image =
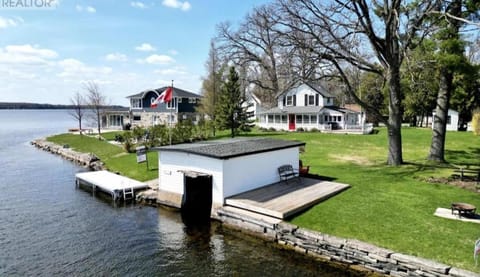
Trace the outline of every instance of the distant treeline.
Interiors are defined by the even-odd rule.
[[[15,102],[0,102],[0,109],[72,109],[75,107],[72,105],[50,104],[29,103]],[[115,105],[111,106],[107,106],[107,108],[124,108],[126,107]],[[84,107],[87,108],[89,107]]]

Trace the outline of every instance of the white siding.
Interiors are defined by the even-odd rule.
[[[213,202],[215,202],[223,204],[223,186],[222,188],[223,180],[222,170],[223,166],[222,160],[191,154],[179,152],[165,152],[159,151],[159,189],[176,193],[183,194],[184,190],[184,186],[183,173],[179,170],[189,170],[208,174],[212,175],[213,189]]]
[[[298,170],[299,150],[296,146],[295,148],[290,148],[251,155],[243,156],[226,160],[224,162],[224,197],[227,197],[279,181],[278,170],[277,172],[278,167],[284,164],[290,164]]]
[[[212,175],[213,189],[212,201],[223,206],[224,198],[279,181],[277,168],[284,164],[290,164],[298,170],[299,151],[298,147],[284,149],[255,154],[242,156],[225,160],[211,158],[198,155],[179,152],[159,151],[159,189],[180,194],[184,194],[183,174],[180,170],[189,170],[208,174]]]

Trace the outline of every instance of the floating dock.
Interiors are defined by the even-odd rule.
[[[91,187],[93,192],[98,191],[102,191],[106,193],[111,195],[114,201],[121,200],[129,200],[135,198],[135,191],[148,188],[147,184],[136,180],[107,171],[96,171],[92,172],[85,172],[76,174],[76,184],[79,188],[80,185]]]

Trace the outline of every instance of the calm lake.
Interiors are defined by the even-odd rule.
[[[320,264],[293,252],[277,249],[269,243],[223,228],[215,222],[208,228],[201,230],[190,230],[184,226],[179,213],[163,209],[130,204],[115,206],[108,200],[94,197],[88,192],[75,188],[74,179],[75,173],[86,170],[57,156],[38,150],[29,144],[31,140],[53,134],[66,132],[68,128],[76,127],[75,121],[65,110],[0,110],[0,276],[348,276],[352,274],[324,264]]]

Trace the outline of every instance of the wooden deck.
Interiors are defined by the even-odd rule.
[[[236,195],[226,199],[226,205],[235,207],[282,219],[289,217],[331,197],[350,187],[350,185],[301,177],[301,183],[294,180],[280,182],[260,188]]]

